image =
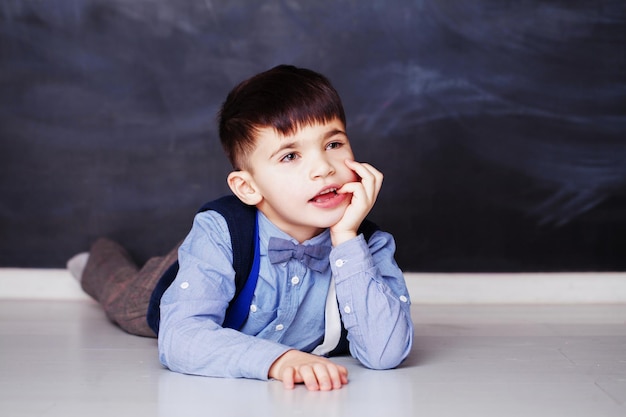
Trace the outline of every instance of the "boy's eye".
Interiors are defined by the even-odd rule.
[[[281,162],[289,162],[295,160],[297,157],[298,156],[294,153],[290,153],[285,155],[281,158]]]
[[[329,149],[334,149],[338,148],[342,146],[342,143],[337,141],[333,142],[331,142],[327,144],[326,148]]]

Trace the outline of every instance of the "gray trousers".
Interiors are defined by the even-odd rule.
[[[108,318],[130,334],[148,337],[157,337],[147,324],[146,317],[149,301],[152,293],[162,275],[177,258],[178,248],[182,241],[166,255],[149,259],[143,267],[139,268],[124,248],[115,242],[108,239],[100,238],[92,245],[89,258],[82,276],[81,283],[83,290],[101,304]]]

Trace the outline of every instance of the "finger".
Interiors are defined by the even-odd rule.
[[[368,196],[376,197],[382,186],[382,182],[384,177],[383,174],[371,165],[367,163],[360,163],[349,160],[346,160],[346,165],[354,171],[361,179],[360,183],[365,187]]]
[[[337,191],[338,194],[351,194],[350,207],[354,210],[357,206],[359,211],[367,210],[371,206],[371,202],[373,199],[369,196],[367,192],[361,183],[347,183],[338,190]]]
[[[339,372],[341,379],[342,384],[344,384],[344,385],[348,383],[348,371],[345,367],[338,365]]]
[[[319,390],[319,385],[314,371],[312,367],[308,365],[299,367],[299,373],[301,378],[305,385],[308,390],[315,391]]]
[[[362,202],[367,206],[371,206],[376,199],[380,188],[372,183],[369,184],[362,182],[345,183],[337,192],[339,194],[352,194],[353,198],[352,202]]]
[[[333,382],[331,381],[331,377],[329,373],[329,368],[333,366],[325,364],[319,363],[314,365],[314,370],[315,374],[320,390],[324,391],[328,391],[333,389]]]
[[[340,367],[338,366],[329,366],[328,368],[329,378],[330,376],[330,381],[332,385],[332,389],[340,389],[343,384],[343,379],[341,373]]]
[[[347,159],[345,162],[347,166],[363,179],[367,178],[378,182],[382,182],[383,174],[369,163],[361,163],[351,160]]]
[[[346,158],[345,163],[351,170],[353,170],[362,180],[364,177],[368,177],[371,176],[371,172],[365,167],[363,163],[360,163],[353,160],[347,159]]]
[[[340,194],[349,194],[349,193],[353,194],[362,190],[363,190],[363,185],[359,182],[353,182],[349,183],[346,183],[339,189],[336,192]]]
[[[294,379],[295,369],[292,367],[287,367],[283,372],[282,378],[283,382],[283,385],[285,389],[292,389],[295,387],[295,383]]]
[[[370,182],[375,188],[376,192],[380,191],[384,177],[382,173],[369,164],[365,163],[363,165],[365,169],[366,169],[370,176],[366,180],[364,177],[364,181]]]

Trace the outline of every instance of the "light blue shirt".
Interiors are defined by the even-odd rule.
[[[410,352],[413,336],[409,296],[402,273],[394,259],[395,245],[392,235],[377,230],[367,243],[361,235],[332,249],[329,259],[330,267],[323,273],[310,270],[299,261],[294,259],[282,264],[271,264],[267,255],[268,240],[272,237],[295,240],[274,226],[262,213],[258,212],[260,248],[260,271],[248,319],[240,331],[221,327],[227,307],[235,292],[232,246],[227,224],[223,217],[213,210],[196,214],[191,231],[179,249],[180,268],[176,279],[162,297],[160,309],[159,354],[162,364],[173,371],[189,374],[222,377],[267,379],[269,368],[276,359],[291,348],[309,352],[322,342],[324,335],[326,297],[333,273],[342,321],[347,329],[351,354],[367,367],[377,369],[393,368],[402,362]],[[332,244],[327,230],[303,244]]]

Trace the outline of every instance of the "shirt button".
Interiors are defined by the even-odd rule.
[[[346,305],[344,308],[344,312],[347,314],[350,314],[351,313],[351,309],[349,305]]]
[[[186,289],[188,288],[190,284],[186,281],[182,283],[181,282],[180,287],[182,289]]]
[[[291,278],[291,282],[293,285],[297,285],[300,281],[300,280],[298,276],[295,276]]]
[[[284,329],[284,326],[281,324],[277,324],[279,325],[276,325],[275,329],[276,331],[280,331]]]
[[[253,312],[253,313],[257,311],[257,306],[253,304],[251,305],[250,306],[250,311]]]
[[[342,267],[345,263],[346,262],[342,259],[339,259],[335,261],[335,265],[338,267]]]
[[[408,300],[409,299],[405,296],[403,295],[399,297],[399,300],[402,302],[406,303]]]

